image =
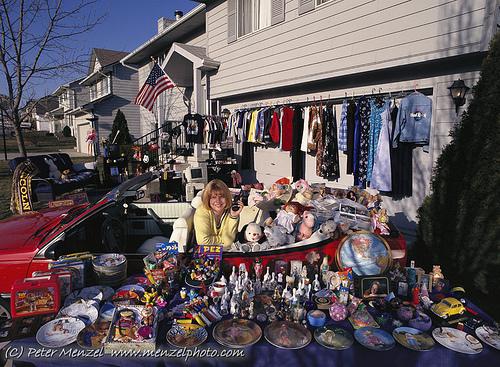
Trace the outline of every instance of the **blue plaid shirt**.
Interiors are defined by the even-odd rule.
[[[344,100],[342,105],[341,120],[339,129],[338,144],[338,149],[341,151],[346,152],[347,150],[347,105],[348,105],[346,100]]]

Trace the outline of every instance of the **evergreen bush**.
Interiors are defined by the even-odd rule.
[[[462,286],[466,291],[466,296],[498,319],[500,315],[500,215],[500,201],[497,197],[500,187],[500,32],[491,42],[489,52],[483,63],[480,78],[472,91],[472,100],[460,121],[451,133],[452,140],[444,149],[437,162],[431,183],[432,193],[424,202],[419,211],[419,221],[416,248],[417,264],[430,270],[434,264],[440,264],[444,275],[456,286]]]
[[[125,116],[121,110],[118,110],[116,114],[115,118],[113,122],[112,130],[109,136],[109,143],[113,142],[118,131],[120,131],[114,143],[120,145],[131,144],[132,141]]]
[[[71,130],[69,126],[64,126],[63,130],[62,131],[63,136],[66,137],[71,137]]]

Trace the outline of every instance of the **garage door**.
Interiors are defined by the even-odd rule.
[[[87,134],[90,129],[90,123],[85,123],[81,125],[78,125],[77,146],[77,150],[82,153],[88,154],[87,148],[87,144],[86,140],[87,138]]]

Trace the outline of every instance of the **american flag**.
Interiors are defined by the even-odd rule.
[[[154,103],[159,95],[166,90],[173,88],[175,85],[167,76],[156,62],[145,83],[142,87],[137,96],[134,102],[136,104],[141,105],[150,111],[152,110]]]

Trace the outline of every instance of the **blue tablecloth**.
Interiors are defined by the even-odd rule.
[[[314,340],[305,348],[298,350],[285,350],[274,347],[263,338],[258,343],[244,350],[246,356],[231,359],[223,358],[190,358],[186,361],[185,357],[175,358],[141,358],[101,356],[75,359],[67,356],[60,358],[33,357],[34,350],[42,350],[41,346],[37,343],[35,338],[28,338],[13,341],[2,349],[2,354],[8,351],[13,355],[14,348],[18,354],[23,348],[23,354],[13,361],[15,365],[27,362],[36,366],[82,366],[91,365],[96,367],[103,366],[125,366],[129,367],[160,366],[247,366],[266,367],[270,366],[289,367],[296,367],[307,366],[311,367],[340,366],[386,366],[409,367],[413,366],[432,367],[451,366],[455,367],[466,366],[482,367],[487,366],[500,366],[500,351],[484,343],[482,352],[475,355],[462,354],[448,349],[437,343],[431,351],[425,352],[418,352],[410,350],[398,344],[390,351],[380,352],[369,350],[354,341],[353,347],[343,351],[336,351],[324,348]],[[211,334],[212,328],[209,328],[209,339],[197,349],[202,350],[224,350],[213,338]],[[168,344],[165,339],[167,325],[163,325],[158,334],[159,345],[161,349],[172,351],[176,349]],[[469,301],[468,306],[477,312],[486,322],[491,323],[492,319]],[[352,327],[348,321],[336,323],[330,320],[329,323],[353,331]],[[80,349],[74,342],[65,348],[65,351]],[[54,356],[59,356],[61,349],[52,349]],[[261,324],[263,330],[266,324]],[[31,349],[31,356],[27,357]]]

